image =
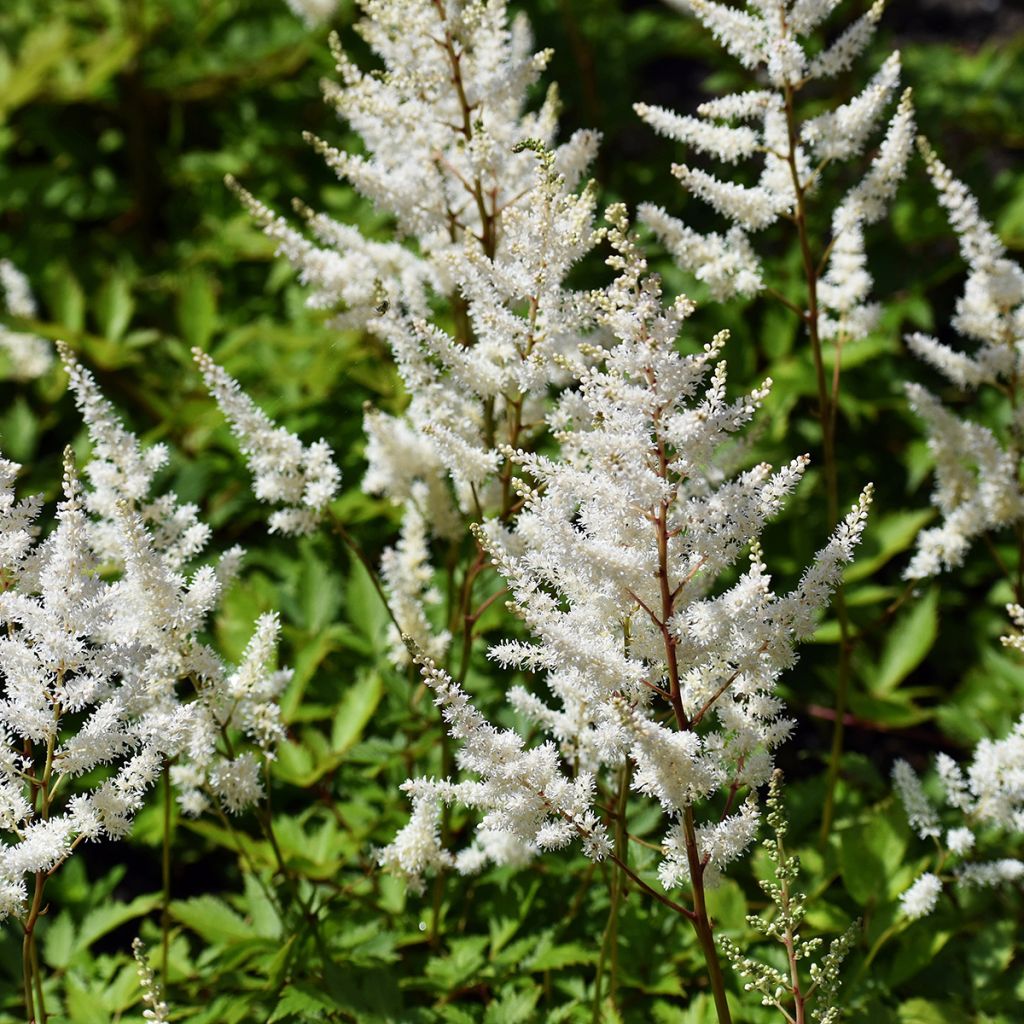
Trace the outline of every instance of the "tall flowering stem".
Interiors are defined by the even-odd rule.
[[[744,10],[710,0],[669,0],[672,5],[692,13],[745,68],[759,71],[764,82],[757,89],[716,98],[699,106],[696,118],[641,104],[636,111],[659,132],[729,164],[751,157],[763,158],[763,169],[756,185],[747,188],[681,164],[672,168],[684,187],[734,224],[727,233],[701,235],[657,206],[642,206],[641,215],[681,265],[705,283],[717,299],[766,291],[795,313],[806,330],[814,371],[828,522],[834,528],[840,517],[838,418],[843,347],[869,334],[877,325],[880,309],[868,298],[873,281],[867,267],[864,228],[881,219],[905,171],[914,132],[910,90],[904,91],[866,173],[832,212],[830,238],[817,240],[812,230],[812,200],[828,164],[860,155],[899,89],[900,54],[891,54],[861,93],[833,110],[801,120],[796,101],[803,88],[847,70],[869,43],[882,11],[881,0],[812,57],[806,45],[838,5],[830,0],[748,0]],[[822,841],[830,834],[848,701],[854,636],[841,585],[835,601],[840,637],[833,732],[821,826]],[[805,297],[795,303],[770,284],[749,237],[780,220],[792,223],[800,253]],[[832,369],[828,372],[825,343],[833,342]]]
[[[1010,258],[991,225],[982,216],[976,199],[923,138],[918,144],[937,194],[956,235],[968,273],[951,325],[961,340],[974,346],[970,353],[919,332],[906,337],[909,349],[964,394],[973,395],[985,390],[997,393],[1001,414],[992,427],[948,409],[934,394],[919,384],[907,384],[909,404],[924,424],[937,472],[931,501],[941,515],[941,523],[919,533],[916,552],[904,575],[910,580],[922,580],[959,567],[973,543],[984,537],[1020,603],[1024,598],[1024,487],[1020,481],[1024,460],[1024,406],[1020,387],[1024,376],[1024,268]],[[993,545],[989,534],[1008,529],[1015,530],[1017,545],[1017,565],[1006,565]]]
[[[498,664],[544,674],[548,699],[517,685],[508,694],[514,708],[548,735],[548,741],[529,749],[517,731],[494,729],[458,682],[426,658],[419,659],[450,733],[460,743],[456,763],[471,778],[414,779],[405,785],[413,804],[411,821],[380,855],[381,863],[419,885],[426,873],[448,868],[469,874],[489,862],[514,865],[577,841],[592,860],[611,859],[630,882],[691,923],[703,952],[719,1020],[731,1019],[705,893],[753,841],[759,820],[757,790],[770,776],[774,751],[792,729],[775,691],[778,675],[794,661],[793,642],[810,632],[863,528],[868,493],[847,516],[791,595],[774,595],[756,539],[801,478],[808,459],[801,457],[776,472],[765,464],[740,472],[731,465],[734,435],[752,418],[766,390],[727,400],[722,334],[695,355],[680,356],[674,342],[693,305],[683,298],[665,308],[660,287],[629,234],[624,209],[608,210],[615,281],[594,297],[603,327],[616,339],[593,367],[578,367],[579,386],[565,392],[547,419],[560,448],[558,455],[509,451],[523,508],[512,526],[491,517],[476,531],[512,593],[511,607],[527,626],[531,640],[499,642],[489,653]],[[612,835],[626,826],[622,800],[609,810],[607,796],[626,777],[631,796],[653,799],[666,819],[657,886],[632,869]],[[473,843],[456,854],[449,851],[439,828],[440,806],[458,802],[482,814]]]

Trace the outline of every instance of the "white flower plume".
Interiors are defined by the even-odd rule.
[[[90,376],[65,347],[62,354],[94,445],[86,471],[91,487],[82,487],[70,450],[65,453],[64,491],[52,529],[40,536],[37,524],[43,503],[14,496],[16,465],[0,458],[0,788],[0,917],[21,914],[26,893],[25,876],[53,872],[82,841],[123,837],[159,774],[169,765],[183,810],[196,814],[213,800],[237,812],[261,798],[261,768],[283,735],[276,700],[289,675],[273,668],[278,624],[273,615],[261,618],[240,666],[233,668],[200,638],[240,552],[230,551],[217,566],[185,567],[205,546],[209,531],[171,495],[150,497],[153,476],[165,455],[147,450],[124,428]]]
[[[207,354],[195,348],[193,354],[207,386],[231,426],[254,478],[253,488],[255,496],[261,501],[286,506],[270,514],[269,531],[297,535],[306,534],[314,529],[338,491],[341,475],[334,461],[334,453],[323,438],[305,447],[296,435],[277,425],[243,392],[237,382]]]
[[[1009,428],[991,427],[953,413],[920,384],[906,385],[911,406],[925,424],[929,448],[937,467],[932,501],[943,519],[940,525],[922,530],[917,541],[917,548],[905,575],[911,579],[925,578],[960,565],[973,542],[983,534],[1021,522],[1024,517],[1024,494],[1020,481],[1024,421],[1006,398],[1002,398],[1009,420]],[[1003,394],[1017,385],[1024,367],[1024,269],[1007,257],[1004,246],[980,213],[977,201],[922,138],[920,148],[933,183],[959,241],[961,253],[968,266],[968,275],[951,324],[956,334],[977,346],[969,354],[933,337],[918,333],[907,337],[908,348],[959,388],[970,391],[986,386]]]
[[[427,667],[453,737],[464,741],[460,763],[482,781],[418,780],[413,783],[415,850],[433,853],[414,862],[403,854],[413,833],[403,833],[381,861],[410,875],[458,861],[441,849],[426,802],[457,801],[483,810],[482,830],[508,833],[516,849],[556,847],[579,838],[589,856],[604,856],[607,849],[596,795],[627,759],[633,763],[632,788],[655,801],[668,821],[660,876],[667,886],[687,881],[686,841],[697,843],[712,875],[744,852],[756,832],[756,800],[721,823],[700,823],[689,841],[684,824],[708,797],[733,787],[752,793],[771,775],[773,752],[792,728],[775,690],[779,675],[795,661],[794,642],[811,631],[862,531],[868,495],[851,512],[791,595],[774,595],[757,539],[802,476],[806,457],[775,471],[765,464],[729,477],[715,466],[721,449],[753,418],[765,390],[727,399],[721,336],[696,355],[681,356],[674,339],[692,307],[685,299],[663,308],[660,287],[627,234],[624,210],[609,210],[617,280],[599,296],[602,323],[618,338],[601,363],[582,372],[579,387],[566,391],[548,419],[561,448],[553,455],[509,450],[523,507],[513,527],[489,518],[478,532],[512,593],[512,606],[527,628],[530,639],[499,642],[489,654],[502,665],[546,674],[552,704],[518,687],[512,703],[552,738],[530,750],[515,732],[493,730],[462,689]],[[747,555],[749,563],[728,586],[720,580]]]

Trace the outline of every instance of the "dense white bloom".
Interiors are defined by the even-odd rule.
[[[203,550],[209,532],[189,507],[179,507],[173,495],[150,498],[153,475],[166,456],[146,451],[122,425],[88,373],[64,349],[65,362],[92,441],[93,457],[85,469],[92,487],[82,488],[69,449],[65,457],[64,491],[53,528],[40,539],[35,526],[42,504],[14,498],[15,465],[0,458],[0,770],[0,916],[19,912],[25,896],[24,875],[52,872],[82,840],[123,837],[159,775],[169,763],[184,810],[199,811],[211,795],[232,812],[248,806],[262,795],[258,771],[283,734],[275,701],[289,674],[272,670],[278,628],[275,616],[261,617],[240,665],[232,670],[200,637],[239,555],[231,551],[219,567],[202,566],[187,574],[184,565]],[[224,750],[224,736],[236,739]]]
[[[944,862],[952,867],[951,876],[961,886],[992,887],[1024,878],[1024,860],[1003,856],[990,861],[978,858],[996,842],[1002,854],[1011,843],[1019,847],[1024,831],[1024,717],[1020,718],[1008,736],[996,741],[984,739],[975,748],[972,760],[963,769],[946,753],[936,757],[936,767],[947,810],[935,806],[926,796],[918,778],[907,763],[899,760],[893,769],[893,780],[913,828],[923,838],[936,839],[947,852]],[[931,890],[932,882],[912,896],[922,879],[902,897],[909,916],[922,916],[935,906],[924,895]],[[1019,629],[1024,625],[1024,610],[1012,605],[1010,611]],[[1003,639],[1010,646],[1024,648],[1020,633]],[[921,912],[912,914],[907,901]],[[956,822],[950,828],[944,825],[950,820]],[[940,842],[945,826],[945,842]]]
[[[809,81],[845,70],[869,40],[882,9],[880,2],[827,48],[808,60],[805,37],[816,30],[837,4],[831,0],[777,0],[747,3],[747,11],[708,0],[669,0],[675,6],[695,14],[721,44],[750,70],[764,68],[773,90],[757,89],[723,96],[699,105],[696,117],[681,116],[656,106],[636,105],[637,113],[661,134],[728,163],[756,156],[763,156],[763,169],[755,185],[745,186],[681,164],[672,168],[686,189],[733,223],[728,233],[701,235],[657,206],[642,205],[639,218],[655,232],[680,266],[708,284],[714,299],[753,294],[765,287],[763,270],[746,234],[766,229],[781,217],[798,214],[827,163],[858,157],[873,136],[900,83],[899,53],[892,54],[862,91],[846,103],[800,123],[794,98]],[[863,179],[852,189],[833,214],[826,271],[817,286],[818,335],[841,343],[864,337],[875,327],[880,309],[867,299],[872,285],[864,248],[864,227],[881,219],[904,172],[915,128],[908,90],[889,124],[885,138]]]
[[[526,18],[509,18],[504,0],[364,0],[358,30],[384,70],[363,71],[333,39],[339,82],[325,85],[328,100],[363,142],[360,152],[343,152],[322,139],[309,139],[333,169],[397,223],[414,245],[370,240],[354,228],[295,203],[307,230],[298,230],[239,188],[243,201],[311,288],[309,304],[330,313],[332,325],[370,329],[390,346],[410,400],[399,416],[371,410],[366,415],[368,469],[363,487],[404,509],[401,541],[385,555],[381,573],[392,612],[402,627],[390,636],[393,658],[407,657],[399,632],[407,633],[430,656],[441,658],[449,644],[446,630],[432,627],[422,605],[433,600],[434,545],[464,536],[467,525],[494,511],[507,518],[515,501],[503,447],[533,443],[542,435],[548,394],[571,382],[584,341],[593,346],[594,310],[588,294],[565,288],[567,273],[596,243],[593,190],[581,182],[598,144],[596,134],[582,130],[561,144],[556,143],[558,102],[553,89],[536,111],[527,102],[550,54],[533,52]]]
[[[906,385],[911,406],[925,423],[929,449],[936,463],[936,484],[931,499],[943,518],[940,525],[920,532],[916,552],[904,575],[911,579],[924,578],[960,565],[974,539],[988,532],[1019,523],[1024,517],[1024,494],[1020,481],[1022,425],[1016,412],[1009,408],[1010,429],[994,429],[949,411],[937,398],[918,384]],[[1002,393],[1017,388],[1024,362],[1024,269],[1009,259],[1001,242],[981,215],[975,198],[941,161],[923,139],[919,144],[939,199],[956,233],[969,273],[951,325],[962,338],[978,343],[973,353],[967,354],[934,338],[917,333],[906,339],[911,350],[959,388],[973,390],[988,386]]]
[[[337,493],[341,478],[331,447],[322,439],[305,447],[296,435],[277,425],[243,392],[236,381],[204,352],[194,348],[193,354],[208,387],[231,426],[254,477],[253,491],[260,501],[285,505],[284,509],[275,510],[268,519],[271,532],[300,535],[312,531]]]
[[[931,913],[935,906],[942,889],[942,882],[937,876],[931,873],[924,873],[900,897],[901,908],[906,916],[912,920],[926,916]]]
[[[589,857],[606,856],[609,847],[593,794],[629,760],[633,764],[632,789],[656,802],[667,820],[660,875],[665,885],[682,885],[688,877],[686,816],[710,797],[734,786],[752,794],[732,816],[697,823],[694,838],[709,883],[752,842],[759,818],[753,792],[771,775],[774,748],[788,737],[791,725],[775,692],[778,677],[795,659],[794,642],[811,631],[861,533],[868,496],[852,511],[791,595],[774,595],[756,538],[802,477],[806,457],[776,471],[763,464],[728,477],[715,466],[719,452],[753,417],[765,390],[728,400],[724,365],[718,361],[723,335],[695,355],[681,356],[675,338],[693,306],[683,299],[665,309],[658,280],[646,275],[644,261],[627,235],[624,209],[609,210],[617,279],[596,298],[604,327],[618,339],[599,364],[579,370],[580,385],[563,393],[548,421],[561,447],[556,456],[512,449],[506,456],[520,471],[514,483],[524,507],[511,528],[498,518],[488,519],[478,532],[504,578],[531,638],[496,644],[489,655],[501,664],[546,674],[549,701],[517,687],[511,702],[552,738],[529,750],[515,732],[492,728],[450,677],[428,665],[424,674],[460,747],[459,765],[474,776],[466,782],[420,779],[411,784],[415,820],[381,861],[413,875],[447,863],[421,803],[454,800],[483,811],[482,826],[489,835],[466,861],[508,855],[489,834],[503,831],[516,841],[512,850],[556,848],[578,839]],[[727,588],[715,584],[747,554],[750,563]],[[413,835],[415,851],[433,850],[431,861],[402,856]]]

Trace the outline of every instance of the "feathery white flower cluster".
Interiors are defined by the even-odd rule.
[[[241,450],[254,477],[253,492],[260,501],[284,504],[286,508],[273,511],[268,521],[270,531],[302,536],[313,531],[340,487],[341,474],[335,463],[333,451],[323,438],[306,447],[296,435],[277,425],[242,391],[237,382],[207,354],[195,347],[193,354],[206,384],[239,441]]]
[[[1024,516],[1024,494],[1020,481],[1021,460],[1024,455],[1024,418],[1017,407],[1010,409],[1007,436],[1002,437],[993,429],[950,412],[931,392],[916,383],[906,385],[911,406],[925,423],[929,448],[936,462],[936,482],[931,501],[942,514],[942,524],[920,532],[915,553],[905,574],[908,579],[922,579],[960,565],[973,541],[987,532],[1019,523]],[[1004,246],[979,211],[977,200],[941,161],[922,138],[920,148],[939,199],[958,237],[961,252],[969,273],[951,325],[958,335],[979,345],[970,356],[930,336],[916,333],[906,339],[911,350],[960,389],[973,390],[989,385],[1002,393],[1018,387],[1024,367],[1024,269],[1007,257]]]
[[[1019,841],[1024,832],[1024,717],[1020,718],[1009,735],[998,741],[982,740],[975,749],[971,763],[964,770],[949,756],[941,753],[936,759],[936,768],[948,814],[931,802],[915,772],[905,760],[896,761],[892,774],[894,786],[906,810],[911,827],[922,838],[937,841],[944,852],[943,865],[952,864],[952,872],[944,877],[962,886],[989,887],[1024,879],[1024,859],[1009,856],[979,861],[975,849],[996,842]],[[924,873],[901,897],[902,910],[911,918],[923,917],[934,909],[944,881],[934,873]],[[1024,628],[1024,608],[1010,606],[1018,628]],[[1019,633],[1003,641],[1024,650],[1024,640]],[[950,818],[955,818],[956,824],[949,826]]]
[[[777,677],[795,661],[794,642],[810,633],[860,535],[869,496],[866,492],[790,595],[775,595],[756,540],[803,475],[805,457],[775,472],[766,464],[728,478],[714,467],[717,453],[753,416],[765,390],[728,401],[724,363],[717,362],[722,335],[697,355],[679,356],[674,342],[692,307],[685,299],[663,308],[660,285],[627,235],[624,209],[614,206],[609,213],[617,279],[596,297],[603,326],[619,340],[598,366],[577,368],[580,385],[564,393],[548,420],[562,448],[556,457],[518,450],[508,453],[522,474],[513,482],[524,504],[513,528],[492,517],[477,531],[513,594],[513,606],[533,638],[493,646],[489,655],[502,665],[544,673],[553,704],[518,689],[511,700],[553,739],[529,751],[514,732],[493,730],[449,677],[428,665],[426,675],[455,737],[464,741],[458,761],[481,781],[418,780],[408,785],[414,799],[414,818],[380,860],[412,877],[454,862],[440,846],[432,803],[457,800],[484,811],[481,827],[488,837],[505,832],[515,853],[561,846],[578,837],[589,857],[605,856],[609,844],[593,798],[603,776],[633,762],[632,789],[658,803],[668,822],[659,874],[667,889],[687,882],[695,854],[707,885],[754,840],[758,819],[755,790],[771,776],[774,750],[791,732],[776,690]],[[750,795],[725,817],[694,823],[694,807],[729,789]],[[749,567],[727,586],[722,581],[748,550]],[[500,860],[505,850],[482,841],[470,860],[477,867],[481,849]]]
[[[238,811],[261,797],[260,770],[283,734],[275,700],[289,673],[271,670],[278,627],[275,616],[262,616],[240,666],[234,670],[199,638],[240,555],[230,551],[217,567],[202,566],[186,576],[183,564],[202,551],[208,534],[190,506],[179,506],[173,494],[147,501],[153,475],[165,455],[142,451],[136,439],[120,423],[91,378],[65,347],[62,354],[92,441],[93,458],[85,470],[93,487],[83,491],[69,449],[66,455],[63,493],[54,528],[40,540],[37,522],[42,502],[14,498],[15,464],[0,459],[0,917],[18,913],[25,897],[25,876],[51,874],[82,840],[124,836],[155,779],[168,763],[185,813],[199,813],[213,799],[230,811]]]
[[[365,239],[356,229],[298,205],[313,241],[243,191],[242,199],[312,289],[310,305],[332,311],[338,327],[367,327],[389,342],[410,397],[408,409],[397,417],[376,410],[366,413],[368,472],[363,486],[403,507],[406,520],[399,547],[384,554],[385,590],[402,629],[392,631],[392,657],[400,663],[408,658],[400,631],[437,659],[445,656],[448,631],[433,631],[421,604],[432,593],[430,544],[464,536],[466,524],[492,510],[507,517],[512,503],[503,445],[531,444],[542,427],[548,391],[571,382],[566,366],[578,364],[580,339],[590,333],[595,317],[588,295],[564,288],[567,272],[595,243],[593,194],[578,186],[598,144],[596,134],[583,131],[556,147],[557,97],[552,89],[538,112],[527,112],[527,97],[550,55],[532,52],[529,28],[523,16],[509,22],[504,0],[363,0],[359,31],[383,65],[384,73],[360,71],[334,40],[341,83],[328,86],[328,98],[363,140],[363,154],[340,152],[321,140],[311,140],[337,173],[397,221],[399,232],[414,239],[417,249]],[[446,299],[452,330],[436,323],[437,297]]]
[[[34,334],[11,330],[0,324],[0,350],[4,355],[8,364],[6,373],[14,380],[23,381],[35,379],[45,374],[54,363],[52,347],[46,340]],[[3,296],[4,307],[11,316],[21,320],[34,319],[37,315],[37,308],[27,277],[9,260],[0,258],[0,292]]]
[[[638,103],[635,109],[657,132],[726,163],[763,156],[763,168],[757,184],[747,187],[682,164],[672,167],[685,188],[734,224],[726,234],[700,234],[659,207],[648,204],[640,207],[640,217],[659,237],[681,267],[706,284],[715,299],[755,294],[765,286],[763,268],[748,235],[771,226],[782,216],[796,215],[803,196],[813,191],[826,164],[859,156],[877,129],[900,84],[900,54],[892,54],[860,94],[838,108],[798,123],[793,97],[808,83],[845,71],[868,44],[883,6],[880,1],[814,58],[808,56],[805,37],[816,31],[837,6],[835,0],[748,0],[746,11],[709,0],[675,0],[674,5],[695,15],[746,69],[762,69],[773,88],[729,94],[700,105],[695,118]],[[904,173],[915,131],[909,89],[903,94],[869,169],[834,210],[827,268],[817,289],[818,327],[821,337],[850,341],[867,335],[877,322],[878,307],[867,300],[873,282],[866,266],[863,228],[881,219]]]

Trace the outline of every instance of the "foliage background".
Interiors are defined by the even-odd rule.
[[[354,140],[320,100],[317,78],[332,73],[325,29],[308,30],[277,0],[6,0],[0,13],[0,250],[30,276],[40,298],[39,334],[70,341],[141,436],[171,443],[170,487],[201,506],[222,547],[239,542],[249,549],[246,580],[229,594],[216,633],[228,656],[239,654],[255,614],[279,607],[286,627],[282,660],[297,670],[284,704],[291,737],[275,769],[273,817],[289,872],[283,879],[252,821],[175,823],[169,996],[176,1018],[191,1021],[587,1021],[608,899],[601,872],[574,858],[548,858],[527,873],[493,871],[470,883],[447,882],[417,898],[372,867],[372,848],[393,836],[406,809],[397,787],[410,770],[439,764],[436,716],[414,681],[390,669],[382,655],[385,618],[364,571],[327,538],[269,544],[234,446],[191,366],[189,346],[207,347],[271,414],[306,438],[325,437],[339,454],[347,486],[337,510],[374,556],[392,535],[392,510],[360,493],[362,403],[401,407],[401,391],[386,353],[373,338],[329,331],[303,304],[303,289],[221,183],[228,172],[284,212],[293,196],[385,238],[390,225],[330,174],[299,134],[305,129],[345,146]],[[961,756],[981,737],[1003,735],[1024,707],[1024,672],[997,644],[1011,590],[981,550],[953,584],[905,593],[900,578],[915,531],[928,521],[928,456],[901,392],[905,378],[938,383],[908,357],[900,337],[907,329],[945,330],[963,275],[954,240],[917,163],[888,223],[873,230],[871,256],[886,314],[883,329],[847,355],[841,411],[842,493],[849,502],[868,478],[879,488],[876,509],[847,597],[869,639],[856,650],[856,682],[835,834],[822,850],[816,840],[838,629],[826,621],[787,682],[800,730],[786,751],[788,805],[812,900],[809,924],[831,935],[861,915],[865,930],[846,975],[851,1020],[903,1024],[1017,1021],[1024,994],[1020,893],[979,895],[908,929],[896,922],[895,900],[927,856],[889,796],[888,769],[897,753],[922,766],[937,749]],[[597,125],[605,135],[596,173],[604,200],[655,201],[705,227],[714,223],[679,190],[667,167],[681,155],[634,117],[634,100],[690,111],[704,95],[741,83],[739,72],[696,24],[651,1],[528,0],[538,44],[556,48],[549,77],[561,82],[564,130]],[[870,55],[837,88],[849,94],[894,46],[901,46],[922,129],[974,192],[1012,251],[1024,250],[1024,25],[1011,10],[895,0]],[[136,975],[127,952],[133,934],[159,945],[162,807],[158,798],[140,819],[130,845],[87,847],[56,879],[43,940],[56,1019],[81,1024],[142,1019]],[[812,369],[793,318],[768,300],[700,308],[689,343],[728,326],[734,386],[769,375],[776,381],[757,454],[775,460],[818,447]],[[600,1019],[695,1024],[711,1019],[697,949],[686,929],[632,893],[618,931],[618,993]],[[25,488],[56,495],[62,446],[86,447],[59,370],[26,388],[7,380],[0,365],[0,449],[26,466]],[[789,581],[827,531],[821,491],[811,479],[768,538],[767,558],[778,578]],[[756,905],[758,860],[717,892],[714,911],[726,933],[742,938],[747,897]],[[18,1020],[19,934],[7,927],[0,937],[0,1020]],[[479,661],[469,685],[495,704],[507,683]],[[794,253],[775,239],[783,292],[800,287]],[[656,252],[653,261],[673,289],[704,295]],[[344,0],[332,24],[355,50],[352,3]],[[602,274],[598,263],[579,268],[581,280]],[[739,1020],[768,1020],[748,1004]],[[823,226],[835,194],[820,196]]]

